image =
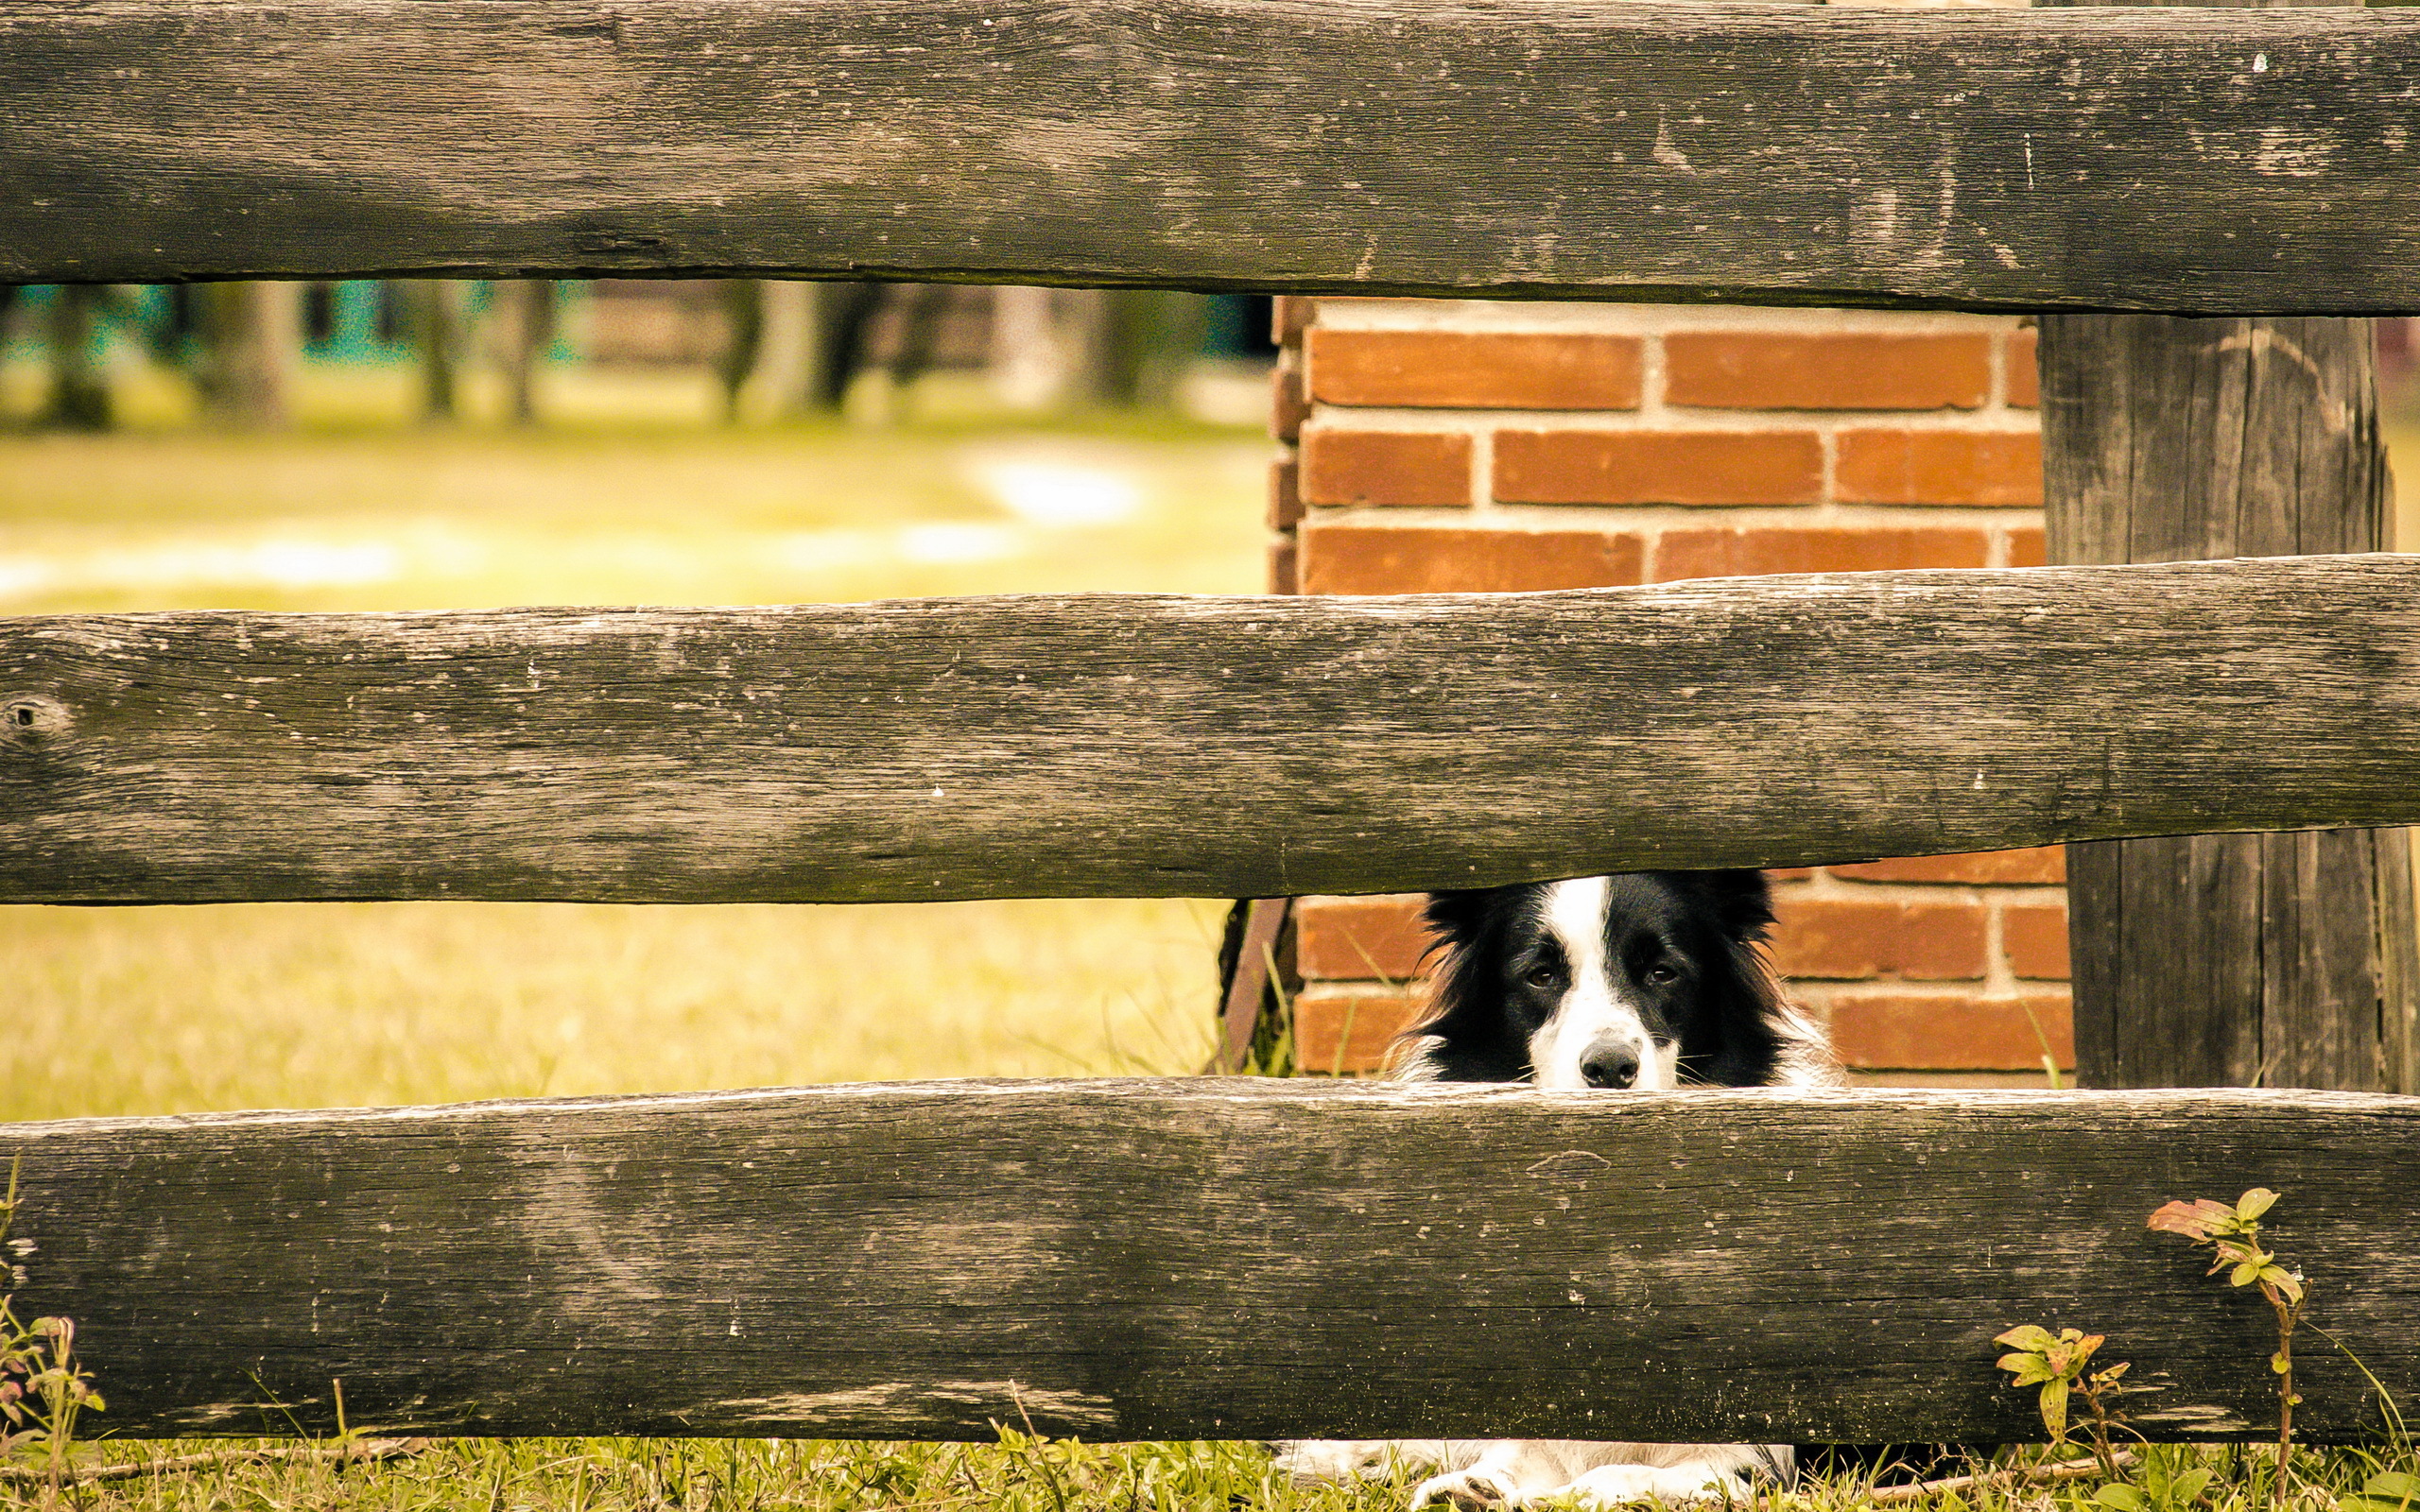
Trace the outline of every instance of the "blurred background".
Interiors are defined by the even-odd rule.
[[[755,604],[1023,591],[1264,592],[1270,318],[1267,300],[1167,293],[723,281],[251,283],[182,287],[0,288],[0,614],[200,609],[358,610],[555,604]],[[0,971],[12,985],[11,1030],[0,1039],[0,1119],[695,1089],[935,1075],[1120,1074],[1193,1070],[1207,1053],[1221,902],[1146,901],[829,907],[419,903],[101,909],[0,907]]]
[[[1262,593],[1268,586],[1271,342],[1267,300],[1153,292],[721,281],[262,284],[0,290],[0,614],[203,609],[364,610],[542,605],[762,604],[1007,592]],[[90,909],[0,907],[0,960],[14,1011],[0,1042],[0,1119],[700,1089],[921,1076],[1178,1073],[1207,1055],[1223,901],[1073,901],[856,907],[416,903]],[[2420,538],[2420,384],[2411,321],[2377,321],[2383,415],[2399,478],[2400,540]]]

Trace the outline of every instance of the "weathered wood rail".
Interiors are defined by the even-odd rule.
[[[1334,5],[1305,0],[0,0],[0,281],[143,281],[248,276],[733,272],[1340,291],[2241,313],[2406,311],[2420,282],[2420,175],[2409,100],[2420,83],[2420,15],[2395,9],[1909,11],[1578,0]]]
[[[1512,1089],[1197,1080],[899,1084],[677,1097],[74,1123],[0,1127],[0,1158],[22,1157],[31,1254],[18,1309],[72,1314],[122,1436],[332,1430],[336,1380],[354,1427],[453,1434],[737,1434],[982,1438],[1024,1407],[1043,1430],[1095,1438],[1482,1435],[1684,1440],[1994,1442],[2039,1437],[2025,1397],[1998,1386],[1991,1336],[2016,1320],[2103,1331],[2144,1384],[2136,1422],[2155,1437],[2257,1433],[2274,1408],[2268,1313],[2143,1220],[2164,1199],[2277,1188],[2276,1245],[2313,1279],[2315,1310],[2406,1402],[2420,1389],[2419,1099],[2310,1092],[1572,1094]],[[2298,1354],[2299,1430],[2340,1440],[2377,1424],[2360,1374],[2316,1343]]]
[[[301,615],[197,613],[22,619],[0,626],[0,901],[168,902],[411,897],[683,902],[1125,895],[1251,896],[1401,890],[1649,868],[1802,864],[2146,834],[2420,822],[2420,558],[2371,556],[2140,566],[1769,577],[1549,594],[1379,599],[1031,597],[772,610]]]

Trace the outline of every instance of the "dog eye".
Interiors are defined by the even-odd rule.
[[[1672,984],[1679,979],[1679,972],[1669,966],[1659,964],[1649,969],[1644,974],[1643,979],[1646,984],[1651,986],[1664,986]]]
[[[1541,966],[1532,969],[1525,977],[1526,982],[1532,987],[1544,989],[1558,986],[1561,981],[1561,972],[1553,966]]]

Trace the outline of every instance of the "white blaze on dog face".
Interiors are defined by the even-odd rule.
[[[1592,1085],[1583,1063],[1612,1046],[1627,1047],[1639,1060],[1633,1091],[1666,1091],[1677,1086],[1678,1043],[1657,1043],[1629,993],[1607,947],[1608,878],[1597,877],[1553,883],[1543,894],[1541,922],[1560,948],[1568,971],[1561,998],[1544,1023],[1530,1037],[1529,1049],[1536,1086],[1582,1090]]]

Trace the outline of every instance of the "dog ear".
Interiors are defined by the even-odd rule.
[[[1700,873],[1708,888],[1725,933],[1736,941],[1743,943],[1764,940],[1774,920],[1770,887],[1763,871],[1754,869],[1725,869]]]
[[[1423,912],[1424,921],[1444,946],[1461,946],[1472,942],[1480,933],[1495,889],[1454,890],[1428,893]]]

